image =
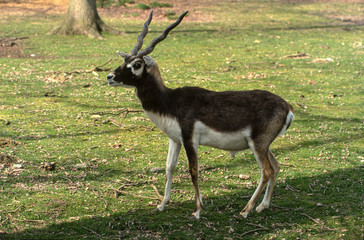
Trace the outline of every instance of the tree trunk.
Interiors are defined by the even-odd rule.
[[[103,38],[101,34],[102,31],[106,31],[119,34],[120,32],[108,26],[104,23],[100,17],[97,12],[96,4],[96,0],[69,0],[69,5],[67,14],[65,19],[61,26],[54,29],[50,34],[67,35],[72,35],[77,34],[86,35],[90,37],[99,39]]]

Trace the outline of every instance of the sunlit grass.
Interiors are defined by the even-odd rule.
[[[187,169],[186,157],[182,150],[172,189],[172,201],[163,212],[151,212],[159,202],[154,186],[163,194],[165,176],[162,170],[152,174],[151,169],[164,168],[168,147],[168,140],[147,118],[142,111],[131,112],[126,116],[126,110],[142,110],[133,90],[108,87],[105,82],[108,71],[89,73],[83,72],[112,60],[102,68],[116,68],[121,62],[114,52],[118,51],[131,52],[143,21],[128,21],[103,18],[127,32],[121,36],[105,34],[105,40],[95,40],[80,36],[50,36],[46,34],[60,17],[12,18],[0,21],[3,36],[30,36],[19,43],[27,58],[0,58],[0,118],[9,120],[10,126],[0,119],[0,139],[12,139],[19,144],[0,145],[0,239],[35,239],[50,238],[75,239],[160,238],[183,239],[240,239],[361,239],[363,222],[361,200],[362,196],[363,126],[363,26],[331,17],[349,15],[354,19],[360,18],[361,4],[319,3],[289,4],[278,1],[237,1],[228,4],[220,2],[203,8],[200,12],[214,14],[213,21],[203,23],[183,22],[164,42],[159,44],[151,55],[157,62],[168,87],[198,86],[218,91],[233,90],[265,89],[281,96],[294,106],[296,119],[286,135],[277,139],[272,148],[282,166],[270,209],[258,214],[253,212],[246,221],[238,215],[256,188],[260,176],[257,164],[249,151],[239,153],[235,159],[230,159],[229,153],[206,147],[199,148],[201,190],[205,204],[200,222],[189,218],[193,210],[193,190]],[[149,42],[160,33],[167,23],[155,21],[144,43]],[[45,162],[55,162],[55,171],[45,171],[41,164]],[[299,53],[306,53],[305,57],[291,57]],[[15,163],[23,165],[20,169],[14,168]],[[125,192],[116,195],[115,188]],[[248,179],[238,178],[242,174],[247,175]]]

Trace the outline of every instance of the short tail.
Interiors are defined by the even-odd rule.
[[[292,111],[293,110],[290,110],[287,115],[285,124],[283,126],[278,136],[283,135],[285,132],[290,126],[294,119],[294,115]]]

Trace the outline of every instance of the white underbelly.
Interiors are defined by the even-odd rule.
[[[233,151],[240,151],[249,148],[247,138],[250,138],[251,132],[250,128],[243,129],[235,132],[220,132],[213,129],[198,120],[195,124],[192,138],[194,144],[208,146],[224,150]],[[145,111],[146,114],[155,125],[161,130],[170,138],[179,143],[183,144],[182,133],[180,126],[178,122],[175,118],[170,117],[156,113]]]
[[[197,141],[199,145],[203,145],[225,150],[232,151],[240,151],[249,148],[247,140],[250,136],[251,132],[250,128],[243,129],[235,132],[220,132],[213,129],[205,125],[204,123],[197,121],[194,128],[194,141]]]

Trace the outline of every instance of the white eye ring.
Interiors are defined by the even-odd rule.
[[[139,70],[142,66],[143,65],[139,63],[135,63],[133,66],[134,71],[135,70]]]

